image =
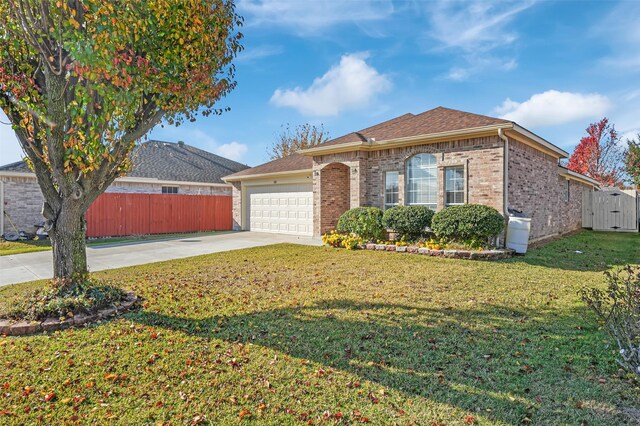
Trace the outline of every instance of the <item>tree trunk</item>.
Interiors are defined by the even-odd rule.
[[[85,210],[83,204],[79,201],[67,199],[63,201],[60,210],[58,211],[49,231],[53,252],[53,265],[54,279],[65,279],[67,288],[74,286],[82,280],[88,273],[86,255],[86,231]]]

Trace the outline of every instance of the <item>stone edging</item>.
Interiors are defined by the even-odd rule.
[[[139,299],[134,293],[130,292],[126,294],[125,298],[119,305],[109,307],[99,310],[95,313],[91,314],[77,314],[70,318],[61,321],[55,318],[49,318],[41,322],[23,321],[15,321],[4,319],[0,319],[0,335],[22,336],[35,334],[43,331],[47,332],[51,332],[68,328],[72,326],[80,326],[110,317],[130,310]]]
[[[476,260],[496,260],[510,258],[515,254],[515,251],[510,249],[488,250],[475,251],[471,250],[461,250],[453,249],[435,250],[413,246],[398,246],[390,244],[379,244],[369,243],[358,247],[365,250],[386,251],[400,253],[420,254],[423,255],[459,259]]]

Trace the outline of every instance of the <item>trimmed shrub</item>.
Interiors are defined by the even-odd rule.
[[[431,226],[432,219],[434,216],[434,212],[426,206],[396,206],[385,211],[382,219],[383,225],[387,228],[392,230],[398,234],[397,237],[403,240],[410,240],[418,238],[425,234],[426,230]]]
[[[383,212],[378,208],[372,207],[358,207],[349,210],[342,214],[338,221],[337,228],[339,232],[355,234],[365,240],[370,241],[374,241],[380,239],[386,239],[386,231],[382,223]]]
[[[600,322],[604,323],[604,328],[617,343],[619,351],[618,363],[624,368],[640,379],[640,267],[628,265],[620,270],[612,272],[604,272],[608,282],[607,289],[593,288],[582,288],[580,293],[582,300],[595,312]]]
[[[436,236],[446,241],[458,242],[473,247],[483,247],[488,245],[490,239],[496,237],[504,228],[504,218],[496,209],[484,205],[476,204],[467,204],[447,207],[434,215],[431,228]]]

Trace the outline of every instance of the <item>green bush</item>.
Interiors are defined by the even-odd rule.
[[[410,240],[418,238],[423,235],[430,226],[435,213],[426,206],[396,206],[385,211],[382,220],[384,226],[396,232],[399,239],[406,240]]]
[[[504,228],[504,218],[496,209],[484,205],[476,204],[467,204],[447,207],[434,215],[431,227],[436,236],[447,241],[457,242],[474,247],[483,247],[488,245],[490,239],[498,235]]]
[[[349,210],[342,214],[338,221],[337,228],[338,232],[352,233],[368,241],[373,241],[381,239],[386,239],[386,231],[382,223],[383,212],[378,208],[372,207],[358,207]]]

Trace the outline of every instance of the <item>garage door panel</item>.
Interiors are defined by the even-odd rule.
[[[313,200],[311,184],[292,185],[273,185],[261,187],[248,187],[248,219],[247,228],[253,231],[280,233],[311,236],[313,232]]]

